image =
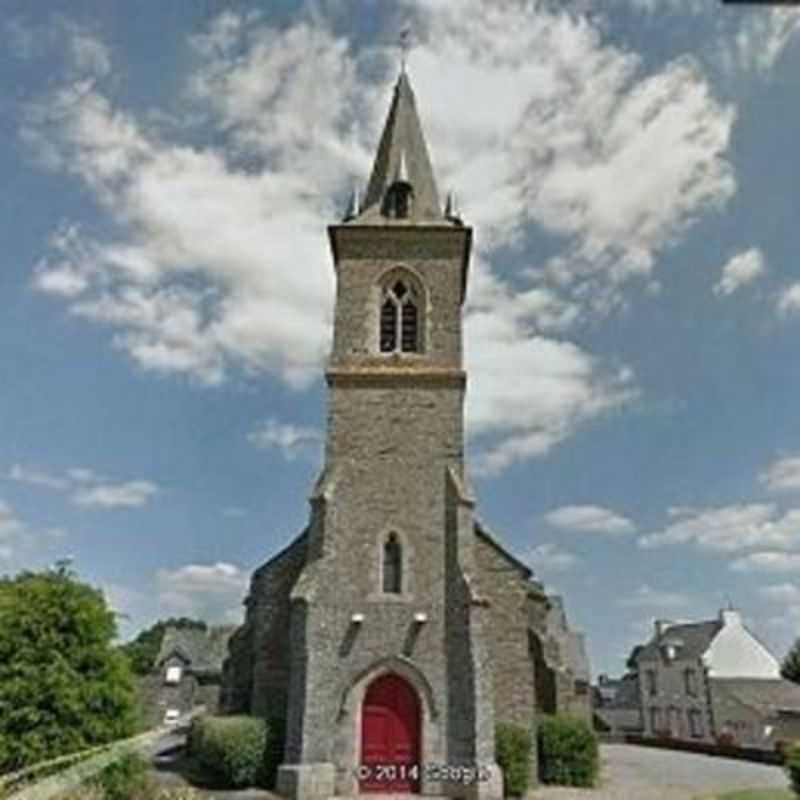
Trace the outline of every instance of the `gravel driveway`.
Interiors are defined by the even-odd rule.
[[[601,781],[596,790],[541,787],[528,795],[529,800],[689,800],[710,791],[752,788],[787,788],[788,782],[780,767],[675,751],[619,744],[600,746],[602,768]]]

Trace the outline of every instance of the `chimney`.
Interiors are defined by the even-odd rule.
[[[661,637],[670,626],[674,624],[671,620],[661,619],[655,619],[654,622],[654,627],[656,638],[660,639]]]
[[[731,608],[719,610],[719,619],[723,626],[742,626],[742,621],[740,611]]]

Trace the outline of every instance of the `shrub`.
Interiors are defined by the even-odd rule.
[[[205,768],[213,773],[227,785],[236,788],[255,785],[264,781],[267,757],[268,729],[264,720],[256,717],[242,716],[214,717],[205,716],[194,719],[189,736],[189,752]]]
[[[593,786],[598,770],[598,749],[596,737],[587,722],[576,718],[555,716],[542,719],[539,726],[538,734],[540,777],[544,783],[588,787]]]
[[[154,783],[149,771],[148,763],[140,756],[133,754],[126,754],[103,770],[89,782],[90,786],[99,789],[104,800],[149,800],[155,793]]]
[[[784,767],[789,778],[792,790],[796,795],[800,796],[800,741],[795,741],[786,747],[785,752],[785,763]]]
[[[504,782],[504,795],[509,796],[520,797],[525,795],[529,783],[532,737],[529,731],[519,726],[502,723],[496,727],[495,742],[496,760],[502,770]]]

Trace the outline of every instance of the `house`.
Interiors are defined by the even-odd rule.
[[[633,657],[639,677],[639,693],[644,735],[709,743],[716,742],[763,749],[774,749],[779,742],[796,737],[800,731],[800,686],[781,678],[779,662],[744,624],[738,611],[728,609],[720,611],[718,619],[686,623],[656,620],[652,640],[639,648]]]
[[[623,738],[628,735],[638,735],[642,733],[642,720],[638,674],[634,671],[629,671],[619,679],[613,679],[604,674],[600,675],[596,686],[592,687],[593,719],[595,730],[609,738]]]
[[[570,636],[548,626],[553,604],[531,572],[478,517],[465,463],[464,406],[467,377],[463,364],[462,309],[468,287],[472,231],[460,218],[452,197],[441,203],[408,75],[403,71],[398,79],[365,193],[354,192],[345,219],[327,229],[337,283],[332,348],[327,368],[328,414],[323,468],[310,497],[310,518],[305,530],[253,574],[242,627],[232,637],[224,677],[224,709],[285,721],[286,741],[276,789],[286,797],[308,800],[371,793],[459,794],[501,800],[504,785],[495,757],[495,726],[502,721],[532,727],[538,714],[572,707],[589,667],[569,668]],[[434,769],[429,765],[451,765],[458,774]],[[528,768],[535,781],[537,764],[533,753]]]
[[[151,675],[147,676],[142,684],[145,712],[148,722],[152,725],[160,724],[168,717],[173,718],[176,712],[184,714],[199,706],[204,706],[212,712],[219,708],[223,665],[228,649],[228,641],[235,628],[234,626],[219,626],[206,629],[196,628],[167,628]]]

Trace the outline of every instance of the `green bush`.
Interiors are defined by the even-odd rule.
[[[268,727],[263,719],[246,716],[213,717],[205,716],[194,719],[189,736],[189,752],[203,767],[211,772],[228,786],[238,788],[264,783],[267,764]]]
[[[133,754],[126,754],[103,770],[100,774],[88,783],[101,791],[104,800],[149,800],[155,793],[155,786],[149,771],[148,763],[140,756]]]
[[[496,727],[495,740],[496,760],[503,773],[504,785],[504,792],[506,796],[520,797],[525,795],[529,783],[532,737],[529,731],[519,726],[502,723]]]
[[[598,748],[596,738],[588,723],[580,719],[564,716],[544,717],[539,724],[538,735],[538,747],[540,780],[545,783],[586,787],[593,786],[598,772]]]
[[[785,751],[785,761],[784,768],[788,775],[792,789],[797,796],[800,797],[800,741],[796,741],[791,743]]]

